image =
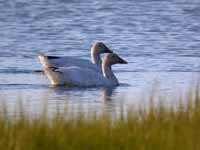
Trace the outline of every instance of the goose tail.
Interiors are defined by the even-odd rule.
[[[58,67],[48,67],[44,69],[45,73],[47,76],[51,83],[51,85],[55,86],[58,85],[64,85],[63,75],[61,71],[60,71]]]
[[[44,68],[48,68],[52,66],[51,65],[49,61],[47,56],[46,56],[42,53],[40,52],[38,52],[36,53],[40,61],[40,62]]]

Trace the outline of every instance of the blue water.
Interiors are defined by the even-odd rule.
[[[71,109],[78,109],[80,104],[88,110],[95,110],[101,108],[111,111],[116,111],[121,106],[122,102],[126,105],[140,103],[146,95],[156,88],[162,95],[175,95],[179,92],[184,91],[200,78],[200,2],[197,0],[190,1],[182,0],[127,0],[121,1],[107,0],[16,0],[9,0],[5,1],[0,1],[0,93],[1,101],[6,99],[10,104],[14,104],[17,100],[22,99],[28,108],[36,109],[45,101],[53,110],[57,104],[68,103]],[[54,88],[50,86],[50,82],[41,74],[32,72],[42,68],[35,54],[38,51],[48,54],[62,56],[74,56],[90,59],[90,51],[91,44],[95,41],[101,41],[130,63],[126,65],[117,65],[113,67],[115,73],[122,85],[113,89],[99,88],[92,88],[88,89],[82,88]]]

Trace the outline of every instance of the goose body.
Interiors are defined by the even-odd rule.
[[[45,69],[45,73],[51,82],[52,85],[59,85],[74,86],[86,87],[97,86],[108,86],[112,84],[112,83],[109,82],[109,80],[105,79],[103,75],[93,70],[89,69],[85,69],[75,66],[71,67],[62,67],[54,69],[55,68],[47,68]]]
[[[117,86],[119,83],[117,79],[112,71],[111,65],[118,64],[116,63],[126,64],[127,62],[121,58],[116,54],[112,53],[114,54],[109,54],[106,56],[105,57],[102,63],[102,69],[103,73],[101,72],[97,72],[91,69],[86,68],[82,68],[78,66],[66,67],[57,67],[59,68],[53,67],[49,67],[44,69],[45,71],[45,73],[51,82],[52,85],[60,85],[73,86],[86,87],[105,86]]]
[[[38,53],[38,58],[39,56],[40,61],[44,68],[51,67],[65,67],[78,66],[84,68],[93,70],[99,72],[101,72],[101,63],[102,63],[101,59],[100,54],[105,53],[112,53],[112,52],[104,43],[100,42],[97,42],[93,44],[91,48],[91,60],[76,58],[78,57],[72,57],[66,56],[62,57],[54,56],[45,56],[44,54],[40,53]]]

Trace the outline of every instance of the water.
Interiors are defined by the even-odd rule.
[[[0,2],[0,91],[1,101],[6,99],[10,105],[14,104],[17,100],[22,99],[26,105],[28,109],[37,110],[41,103],[45,102],[54,110],[58,103],[61,105],[65,103],[69,103],[71,109],[79,110],[80,105],[88,111],[95,111],[102,108],[112,112],[118,110],[122,103],[126,105],[141,103],[143,98],[155,88],[163,95],[176,95],[176,93],[188,89],[193,83],[199,79],[200,72],[200,2],[196,0],[191,1],[177,0],[127,0],[123,1],[107,0],[86,0],[82,1],[78,0],[17,0],[13,1],[9,0]],[[62,87],[54,88],[49,85],[49,81],[41,74],[32,72],[42,68],[35,54],[38,51],[48,54],[61,56],[66,55],[90,59],[89,50],[93,41],[102,41],[130,63],[126,65],[117,65],[113,67],[115,73],[122,85],[113,89],[99,88],[66,88]]]

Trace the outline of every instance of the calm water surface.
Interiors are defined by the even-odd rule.
[[[68,103],[71,109],[79,109],[80,105],[88,111],[97,110],[101,108],[111,111],[117,111],[121,105],[123,100],[124,105],[143,103],[142,99],[155,89],[163,95],[171,96],[186,89],[199,79],[200,73],[200,2],[196,0],[191,1],[177,0],[127,0],[123,1],[107,0],[18,0],[13,1],[9,0],[0,2],[0,91],[1,101],[5,99],[12,105],[19,99],[23,99],[28,109],[36,110],[45,101],[53,110],[59,102],[59,104]],[[122,85],[113,89],[99,88],[67,88],[61,87],[55,88],[51,87],[49,82],[42,74],[34,73],[33,70],[41,69],[41,66],[35,54],[36,50],[48,54],[62,56],[75,56],[89,59],[91,43],[95,41],[102,41],[130,63],[126,65],[117,65],[113,67],[115,73]]]

